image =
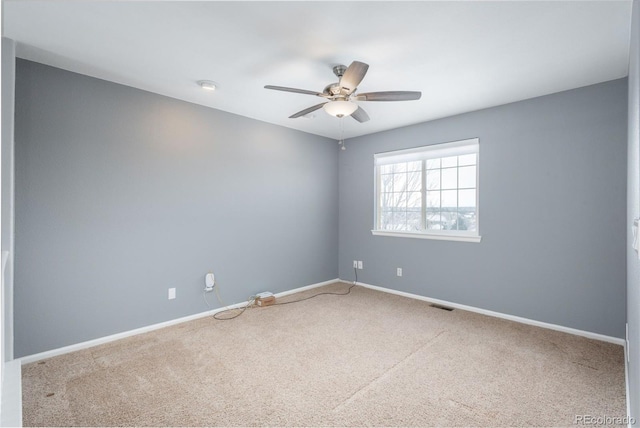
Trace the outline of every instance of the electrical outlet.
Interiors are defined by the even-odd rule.
[[[358,264],[357,268],[361,270],[363,269],[363,261],[358,261],[357,264]]]
[[[356,268],[358,268],[358,262],[357,260],[353,260],[353,266],[354,270]]]
[[[398,277],[402,277],[403,273],[403,272],[402,268],[397,268],[397,275]]]
[[[168,298],[169,300],[177,298],[176,297],[176,288],[169,288],[168,291]]]

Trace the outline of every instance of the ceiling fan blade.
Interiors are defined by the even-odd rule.
[[[351,115],[352,118],[361,123],[371,120],[370,119],[368,115],[365,110],[360,107],[358,107],[358,109],[354,111]]]
[[[358,86],[366,75],[369,65],[358,61],[353,61],[350,65],[346,70],[340,80],[340,86],[346,89],[348,94],[351,94]]]
[[[400,101],[417,100],[421,98],[421,92],[417,91],[387,91],[383,92],[374,92],[358,94],[354,99],[361,101]]]
[[[291,118],[297,118],[305,115],[319,109],[323,107],[326,103],[320,103],[320,104],[307,108],[296,113],[288,117]]]
[[[312,91],[301,89],[292,88],[279,86],[267,85],[263,87],[266,89],[278,90],[281,91],[297,93],[311,95],[319,96],[323,97],[327,95],[321,93],[316,92],[318,91]]]

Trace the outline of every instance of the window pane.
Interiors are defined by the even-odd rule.
[[[382,174],[380,177],[381,188],[381,192],[390,192],[394,189],[392,189],[393,181],[393,175],[389,174]]]
[[[460,212],[458,214],[458,230],[476,230],[474,229],[470,229],[470,227],[475,227],[475,213],[473,213],[473,219],[469,218],[469,216]]]
[[[407,214],[407,230],[416,231],[418,231],[422,229],[422,225],[421,214],[420,210],[416,211],[408,211]]]
[[[381,175],[382,174],[388,174],[393,172],[393,165],[383,165],[379,166]]]
[[[405,230],[406,228],[406,212],[402,211],[400,212],[394,212],[393,222],[394,224],[394,230]]]
[[[462,155],[458,157],[458,166],[475,165],[476,163],[476,155],[477,154],[473,153],[472,154]]]
[[[407,171],[421,171],[422,169],[422,161],[416,161],[414,162],[409,162],[407,165]]]
[[[460,217],[462,218],[462,222],[459,218],[459,227],[465,227],[459,230],[466,230],[473,231],[477,230],[477,223],[476,214],[475,210],[472,211],[461,213]]]
[[[474,188],[469,190],[459,190],[458,197],[459,198],[458,203],[459,208],[472,208],[475,212],[476,200],[476,192]]]
[[[427,208],[440,208],[440,202],[441,198],[440,191],[427,191],[426,194],[427,204]]]
[[[427,216],[427,229],[434,230],[441,230],[443,229],[441,216],[439,212],[433,212],[429,213],[428,211]]]
[[[407,174],[407,190],[410,191],[421,191],[422,185],[422,176],[421,172],[411,172]]]
[[[457,211],[442,211],[441,214],[441,221],[442,229],[447,230],[457,230]]]
[[[411,192],[409,193],[408,194],[407,203],[407,207],[410,209],[417,209],[419,212],[422,204],[421,192]]]
[[[441,164],[439,157],[438,159],[428,159],[426,162],[426,169],[433,169],[440,168],[440,164]]]
[[[463,229],[459,229],[459,217],[457,213],[452,213],[450,225],[450,229],[453,230],[461,230]]]
[[[442,181],[441,183],[442,189],[455,189],[458,187],[457,178],[457,168],[449,168],[447,169],[442,169]]]
[[[458,230],[469,230],[471,231],[476,230],[476,213],[475,208],[462,208],[458,213]]]
[[[468,166],[466,167],[462,167],[458,169],[459,173],[459,188],[476,188],[476,166]]]
[[[406,172],[406,163],[399,163],[397,164],[393,164],[393,172],[396,173],[402,172]]]
[[[444,208],[453,208],[454,211],[457,210],[457,190],[443,190],[441,193],[441,206],[444,210]]]
[[[381,207],[385,208],[389,208],[393,206],[393,193],[382,193],[380,197],[380,203]]]
[[[426,188],[429,190],[433,190],[440,189],[440,169],[435,169],[437,170],[431,170],[427,171],[426,184]]]
[[[441,163],[442,168],[449,167],[453,167],[457,166],[457,156],[454,156],[450,157],[442,158],[442,165]]]
[[[380,228],[384,230],[391,229],[391,228],[393,221],[393,213],[390,211],[386,211],[386,210],[381,212],[380,221]]]
[[[405,208],[406,206],[406,193],[402,192],[394,192],[392,195],[391,203],[393,208]]]
[[[406,184],[407,174],[405,173],[401,173],[399,174],[394,174],[393,178],[394,180],[394,184],[393,184],[395,192],[399,192],[405,190],[406,188]]]

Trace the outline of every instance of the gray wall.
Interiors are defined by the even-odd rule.
[[[337,247],[340,278],[353,279],[352,259],[364,260],[365,269],[359,272],[359,281],[607,335],[623,337],[625,318],[625,198],[627,86],[624,79],[349,140],[338,158],[336,142],[34,63],[19,60],[17,72],[16,139],[16,267],[15,314],[16,356],[23,356],[204,311],[202,284],[204,274],[212,268],[227,302],[239,302],[264,289],[277,292],[338,277]],[[480,244],[373,236],[373,153],[479,136],[480,140],[480,231],[483,238]],[[178,299],[167,301],[167,288],[177,287]],[[395,277],[395,267],[404,267],[404,277]]]
[[[358,272],[358,280],[366,283],[601,334],[623,337],[625,324],[626,160],[627,86],[626,78],[592,86],[353,139],[347,140],[347,150],[339,157],[339,266],[341,279],[353,279],[352,259],[364,260],[364,270]],[[481,243],[472,243],[372,236],[374,201],[374,153],[464,139],[474,137],[480,139],[479,198]],[[403,267],[403,277],[395,277],[396,267]]]
[[[13,357],[13,341],[14,337],[13,320],[13,295],[14,281],[13,277],[14,265],[14,102],[15,80],[15,41],[2,37],[2,143],[1,147],[2,153],[2,185],[1,189],[2,221],[1,226],[2,230],[1,251],[8,254],[4,275],[4,287],[2,291],[3,317],[4,331],[2,347],[2,361],[11,361]]]
[[[627,320],[629,327],[629,346],[630,360],[628,367],[630,415],[636,418],[640,418],[640,297],[640,264],[637,253],[632,248],[633,237],[631,231],[634,218],[640,217],[640,74],[640,4],[634,0],[632,14],[631,41],[630,53],[628,107],[628,151],[627,196]]]
[[[334,141],[19,59],[16,76],[16,231],[15,354],[19,357],[205,311],[202,293],[206,271],[213,269],[225,302],[243,302],[253,293],[268,290],[277,292],[336,278],[338,148]],[[166,299],[169,287],[177,287],[177,300]],[[212,305],[219,306],[212,294],[208,296]]]

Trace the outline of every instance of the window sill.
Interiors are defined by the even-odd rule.
[[[472,242],[479,243],[481,240],[481,236],[457,235],[449,235],[429,233],[420,233],[396,231],[391,231],[371,230],[372,234],[376,236],[398,237],[405,238],[413,238],[424,239],[441,240],[465,242]]]

